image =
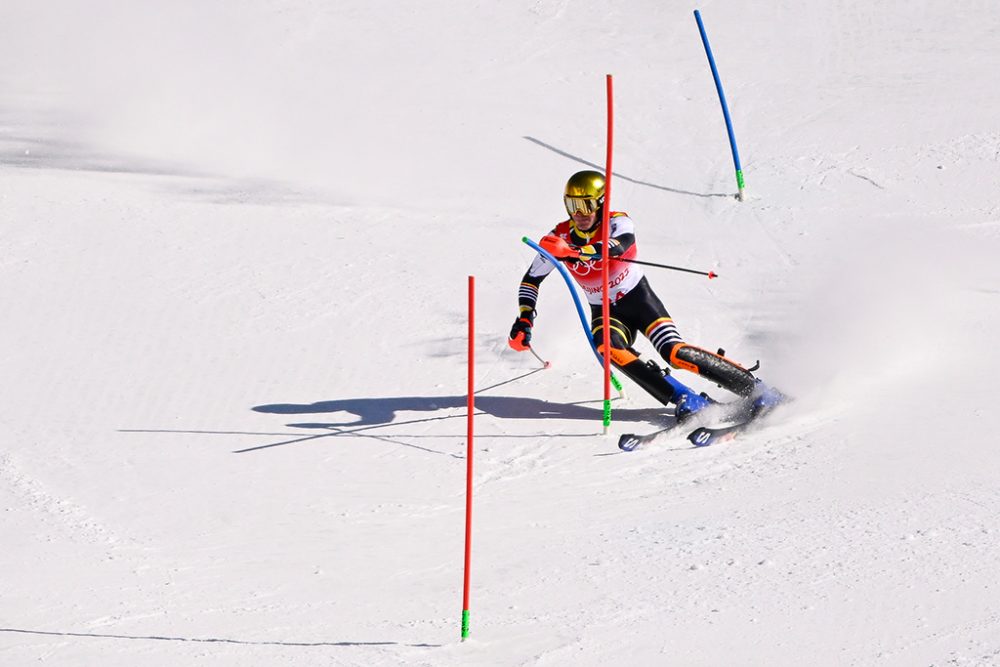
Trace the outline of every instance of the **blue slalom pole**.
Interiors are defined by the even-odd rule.
[[[705,49],[713,76],[722,108],[735,165],[738,188],[737,198],[743,202],[745,198],[745,184],[730,114],[716,64],[699,10],[694,10],[694,14]]]
[[[521,240],[538,252],[557,268],[567,285],[576,306],[579,317],[587,339],[603,370],[604,362],[593,341],[588,320],[575,285],[571,277],[563,264],[547,251],[526,236]],[[623,386],[613,372],[610,380],[620,395],[623,395]]]

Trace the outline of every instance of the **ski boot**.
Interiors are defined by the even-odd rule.
[[[758,379],[751,397],[752,401],[751,406],[751,410],[754,415],[769,411],[775,407],[788,400],[788,397],[779,391],[768,386]]]
[[[697,394],[690,390],[684,392],[679,392],[675,402],[675,409],[674,414],[678,422],[686,421],[699,412],[710,406],[714,402],[704,394]]]

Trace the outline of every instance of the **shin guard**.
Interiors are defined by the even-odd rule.
[[[692,372],[701,376],[740,396],[749,396],[753,393],[756,383],[756,379],[749,371],[738,364],[722,356],[692,345],[682,343],[674,346],[670,353],[669,362],[674,367]]]

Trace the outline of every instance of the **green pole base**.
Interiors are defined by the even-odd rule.
[[[462,614],[461,637],[463,641],[468,638],[470,633],[469,629],[470,621],[470,610],[463,610]]]

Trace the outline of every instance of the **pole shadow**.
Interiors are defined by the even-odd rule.
[[[734,198],[736,194],[726,193],[700,193],[662,185],[640,180],[612,171],[613,176],[634,184],[682,195],[704,198]],[[604,170],[605,166],[594,163],[560,149],[531,136],[522,136],[526,140],[562,156],[600,171]]]
[[[200,638],[147,635],[128,635],[104,633],[61,632],[7,628],[0,628],[0,633],[11,633],[47,636],[134,640],[185,642],[204,643],[217,643],[264,646],[305,647],[345,647],[368,646],[389,646],[396,645],[412,647],[435,648],[442,646],[437,644],[417,643],[413,644],[388,641],[372,641],[368,642],[350,641],[331,641],[309,642],[245,640],[226,638]]]

